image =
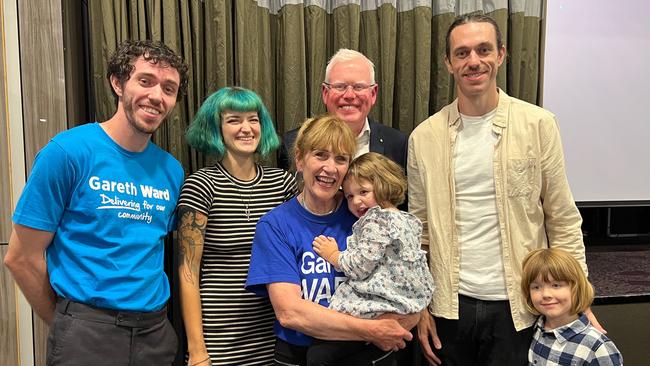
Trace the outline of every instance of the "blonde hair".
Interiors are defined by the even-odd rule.
[[[521,284],[521,290],[524,295],[526,309],[535,315],[540,315],[532,303],[530,292],[530,285],[539,277],[546,282],[550,282],[551,278],[556,281],[566,281],[571,287],[572,299],[571,314],[578,314],[583,312],[588,309],[592,302],[594,297],[594,290],[577,260],[566,251],[556,248],[546,248],[532,251],[525,258],[523,262],[523,270]]]
[[[383,208],[389,204],[393,206],[397,206],[404,202],[407,185],[406,178],[402,168],[396,163],[390,159],[378,153],[370,152],[357,157],[350,165],[345,180],[353,179],[359,183],[366,181],[372,185],[375,199],[379,205]]]
[[[349,126],[343,121],[334,115],[324,114],[304,121],[297,134],[293,149],[293,163],[295,169],[295,160],[304,158],[305,153],[315,150],[326,150],[330,149],[335,154],[349,155],[350,159],[354,156],[356,149],[356,138]]]

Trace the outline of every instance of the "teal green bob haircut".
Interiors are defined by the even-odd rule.
[[[220,160],[224,157],[226,150],[221,131],[221,114],[227,111],[236,112],[257,112],[260,122],[260,140],[256,151],[261,157],[265,157],[279,146],[279,140],[269,113],[259,96],[253,91],[239,87],[224,87],[209,96],[203,103],[195,116],[186,133],[186,139],[189,145],[204,153],[214,155]]]

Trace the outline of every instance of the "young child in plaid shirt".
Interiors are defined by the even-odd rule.
[[[550,365],[623,365],[623,358],[616,346],[611,340],[592,326],[584,312],[593,303],[594,291],[579,264],[570,254],[560,249],[550,248],[531,251],[524,260],[521,287],[526,301],[525,305],[532,313],[541,315],[535,325],[533,340],[528,353],[529,364],[537,366]]]

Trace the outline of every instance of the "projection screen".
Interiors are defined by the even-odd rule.
[[[634,204],[643,201],[650,202],[650,71],[650,29],[647,18],[650,13],[650,3],[644,0],[614,1],[571,0],[549,0],[547,4],[543,89],[543,106],[557,115],[563,142],[569,180],[576,201],[585,203],[602,201]]]

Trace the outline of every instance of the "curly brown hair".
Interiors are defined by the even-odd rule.
[[[177,54],[162,42],[150,40],[128,40],[121,43],[110,57],[108,61],[107,77],[110,83],[111,76],[116,76],[122,86],[129,78],[134,69],[134,63],[137,58],[142,57],[147,61],[155,64],[162,63],[170,66],[178,71],[180,78],[180,83],[177,95],[177,100],[179,100],[185,95],[188,83],[188,66],[184,61],[182,57]],[[116,98],[118,96],[113,92]]]

